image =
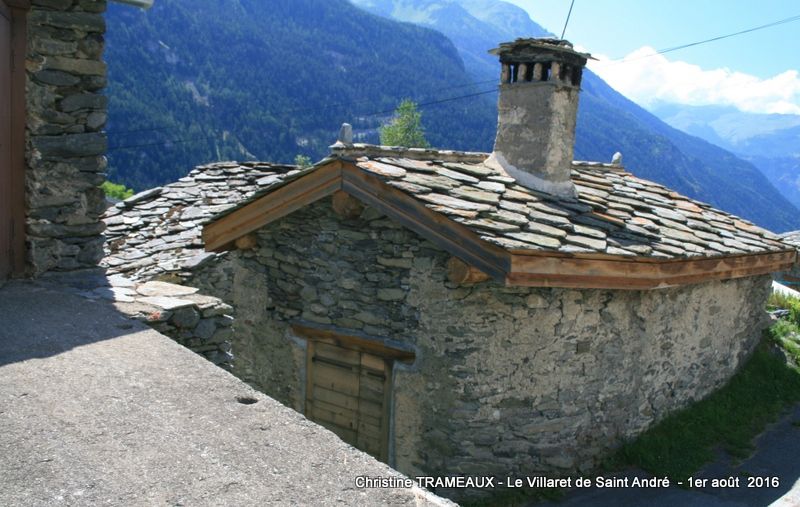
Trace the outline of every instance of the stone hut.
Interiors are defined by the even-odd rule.
[[[199,168],[180,181],[121,202],[106,215],[110,240],[105,263],[109,270],[136,279],[157,279],[193,285],[233,306],[236,318],[227,341],[235,374],[409,475],[564,474],[588,470],[610,449],[671,412],[712,392],[727,380],[757,344],[764,321],[763,304],[770,288],[770,274],[793,266],[796,250],[753,224],[627,172],[620,163],[572,162],[574,126],[582,70],[587,58],[562,41],[530,39],[502,45],[497,51],[502,67],[498,135],[494,153],[471,153],[352,144],[346,130],[329,157],[308,169],[267,164],[216,164]]]

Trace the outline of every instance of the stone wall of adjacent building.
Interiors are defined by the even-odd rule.
[[[256,249],[235,252],[190,281],[205,293],[220,297],[236,308],[233,343],[233,371],[244,380],[300,411],[304,410],[305,354],[303,339],[292,335],[289,323],[298,322],[412,347],[417,355],[413,365],[395,364],[393,384],[392,464],[406,474],[565,474],[590,470],[608,450],[670,412],[719,388],[754,348],[766,319],[762,307],[771,281],[765,276],[654,291],[567,290],[506,287],[494,282],[458,287],[445,280],[448,255],[427,241],[367,207],[359,219],[341,220],[331,210],[330,200],[323,200],[260,230]]]
[[[96,265],[102,256],[102,237],[103,225],[99,219],[105,205],[103,192],[97,187],[104,181],[106,137],[101,131],[106,122],[107,98],[100,92],[106,84],[106,67],[102,60],[105,26],[104,15],[106,0],[31,0],[32,7],[28,15],[27,93],[27,241],[30,269],[34,275],[51,270],[69,270]]]

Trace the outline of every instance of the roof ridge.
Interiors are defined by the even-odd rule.
[[[400,146],[376,145],[365,143],[356,143],[348,145],[332,145],[332,156],[341,158],[380,157],[406,158],[416,160],[423,160],[468,163],[482,163],[492,154],[485,152],[477,152],[428,148],[411,148]],[[626,172],[622,164],[608,163],[596,161],[574,160],[571,165],[575,167],[584,167],[608,169],[615,171]]]
[[[489,153],[451,150],[443,150],[431,148],[411,148],[398,146],[375,145],[363,143],[356,143],[349,145],[332,146],[332,151],[334,156],[345,158],[372,157],[390,157],[405,158],[417,160],[439,160],[447,162],[478,163],[484,162],[490,155]]]

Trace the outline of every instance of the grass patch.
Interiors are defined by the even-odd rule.
[[[767,424],[774,421],[787,409],[800,401],[800,372],[796,365],[800,363],[800,329],[797,322],[800,317],[800,300],[779,295],[770,299],[770,304],[778,308],[788,308],[791,312],[789,319],[781,319],[765,332],[765,338],[748,361],[725,386],[705,399],[669,416],[630,443],[624,445],[606,464],[605,468],[616,470],[634,465],[656,476],[667,476],[674,481],[685,480],[714,458],[716,449],[722,448],[734,457],[745,458],[753,451],[753,439],[762,432]],[[787,364],[786,358],[775,352],[774,344],[779,345],[795,364]]]
[[[783,292],[773,291],[770,295],[767,301],[767,309],[789,309],[794,303],[797,300]]]

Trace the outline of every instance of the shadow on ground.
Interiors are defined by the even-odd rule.
[[[129,334],[136,329],[147,329],[144,325],[134,321],[117,312],[110,300],[111,289],[102,272],[96,271],[82,282],[76,277],[70,289],[76,291],[108,292],[108,297],[93,300],[66,294],[62,291],[48,290],[47,285],[61,280],[60,278],[44,279],[41,285],[25,281],[12,281],[0,289],[0,366],[35,358],[46,358],[77,347]],[[80,284],[85,283],[85,290]]]

